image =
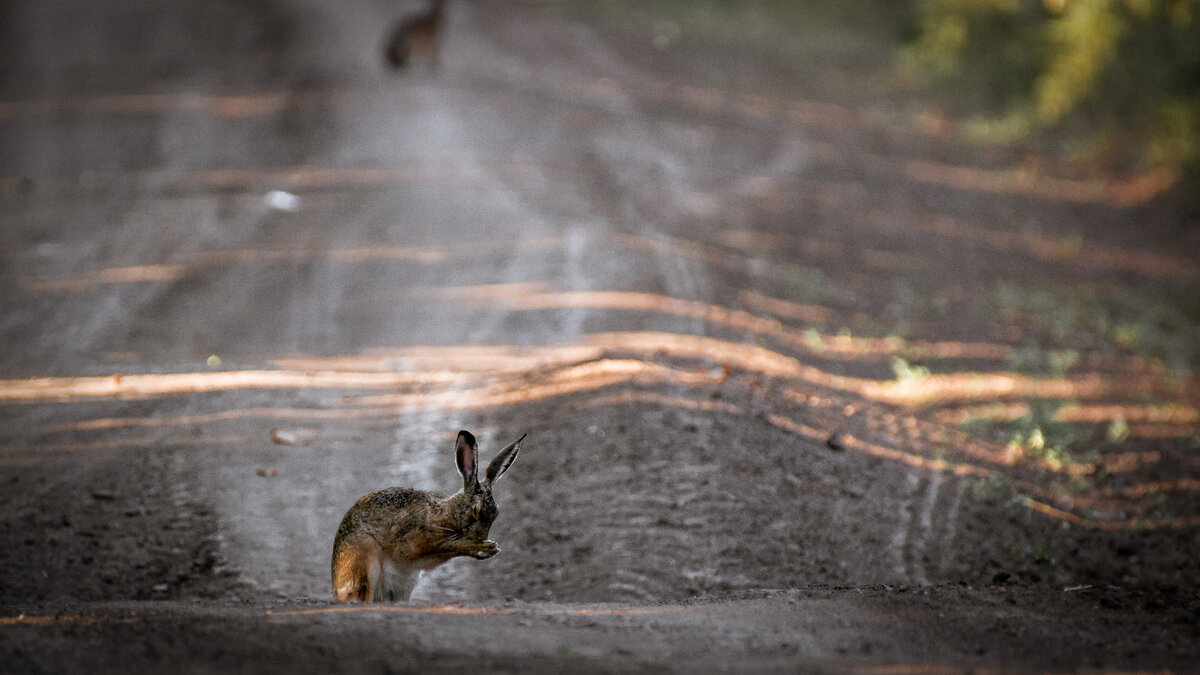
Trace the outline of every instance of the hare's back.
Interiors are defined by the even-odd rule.
[[[412,504],[421,503],[432,503],[440,500],[443,496],[425,491],[404,487],[390,487],[368,493],[359,499],[355,506],[374,508],[402,508]]]
[[[366,526],[370,530],[372,525],[394,524],[397,519],[419,519],[440,502],[441,496],[433,493],[404,487],[392,487],[371,492],[361,497],[347,513],[343,521],[343,527]]]

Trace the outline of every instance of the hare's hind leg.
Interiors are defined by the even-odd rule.
[[[375,600],[381,586],[383,566],[383,555],[381,547],[373,537],[361,532],[341,540],[334,552],[332,567],[332,582],[335,601],[370,601]]]

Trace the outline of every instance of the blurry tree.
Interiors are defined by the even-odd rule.
[[[1146,163],[1187,165],[1194,170],[1200,162],[1200,0],[916,0],[916,35],[901,54],[908,72],[926,81],[950,82],[968,99],[987,108],[967,127],[978,134],[999,140],[1015,140],[1040,130],[1083,122],[1103,148],[1135,141],[1137,159]]]

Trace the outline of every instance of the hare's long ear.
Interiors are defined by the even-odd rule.
[[[477,468],[477,445],[475,437],[466,430],[460,430],[456,442],[456,462],[457,468],[464,480],[464,488],[469,489],[478,483]]]
[[[516,441],[502,449],[490,463],[485,475],[485,483],[490,484],[500,477],[511,465],[516,458],[522,442],[527,434],[525,434]]]

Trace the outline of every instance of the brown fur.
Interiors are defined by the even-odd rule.
[[[483,482],[477,476],[477,449],[474,438],[469,432],[460,431],[456,444],[456,461],[464,481],[463,489],[448,498],[435,493],[400,487],[387,488],[363,495],[345,514],[335,535],[331,567],[334,598],[339,601],[408,600],[421,570],[431,569],[459,555],[485,559],[499,553],[499,547],[487,537],[498,510],[492,495],[492,484],[514,461],[525,436],[501,450],[489,465]]]
[[[426,56],[431,67],[436,68],[440,66],[439,46],[445,13],[445,0],[432,0],[429,8],[421,13],[401,20],[393,30],[385,46],[385,58],[393,68],[400,69],[409,67],[415,54],[422,54]]]

